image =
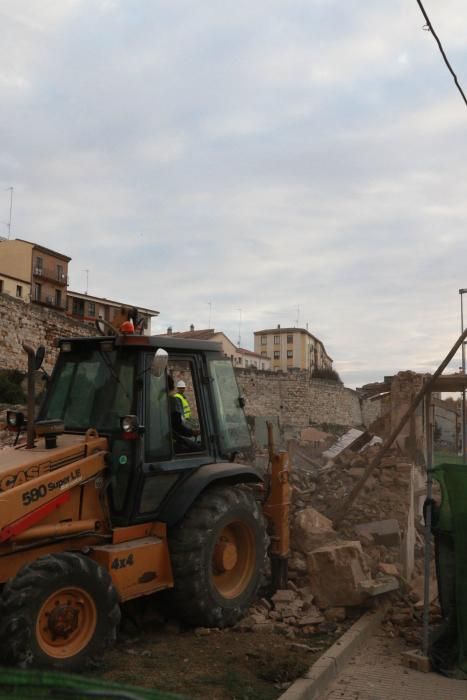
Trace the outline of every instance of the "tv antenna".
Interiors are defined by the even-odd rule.
[[[241,345],[241,334],[242,316],[242,309],[240,308],[238,309],[239,313],[239,324],[238,343],[238,347],[242,346]]]
[[[208,329],[212,328],[211,327],[211,316],[212,306],[212,302],[208,302],[209,310],[209,314]]]
[[[10,239],[11,231],[12,212],[13,194],[14,189],[12,185],[11,187],[7,188],[6,187],[6,191],[10,191],[10,200],[9,215],[9,219],[7,223],[6,224],[8,231],[8,240]]]
[[[295,326],[297,327],[299,326],[300,314],[300,306],[297,306],[297,316],[295,322]]]
[[[88,292],[89,274],[89,269],[84,269],[83,271],[86,275],[86,288],[85,293],[87,296]]]

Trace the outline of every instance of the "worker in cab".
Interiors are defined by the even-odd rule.
[[[200,435],[200,430],[192,425],[191,418],[191,410],[188,401],[180,390],[186,390],[186,385],[183,381],[179,381],[175,390],[173,378],[169,374],[168,381],[169,397],[172,427],[175,450],[177,452],[188,452],[200,450],[201,446],[195,439]],[[187,418],[187,413],[187,406],[189,413]]]
[[[186,388],[186,384],[183,380],[179,380],[176,385],[176,392],[174,395],[180,402],[182,406],[183,410],[183,417],[185,421],[189,421],[192,416],[190,405],[185,395]]]

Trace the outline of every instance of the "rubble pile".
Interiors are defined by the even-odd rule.
[[[377,574],[380,562],[395,564],[400,562],[400,545],[405,533],[410,505],[410,481],[413,466],[395,448],[385,456],[381,465],[374,470],[357,498],[343,518],[336,533],[336,538],[360,542],[373,575]],[[300,448],[295,450],[291,481],[293,491],[292,500],[292,520],[311,507],[327,518],[331,518],[363,474],[369,462],[377,453],[379,446],[373,445],[363,453],[355,454],[348,450],[343,453],[332,462],[318,464],[314,458],[313,465],[306,455],[306,447],[302,442]],[[290,568],[300,573],[304,571],[303,562],[294,551]],[[416,546],[416,554],[421,555],[422,547],[420,541]]]
[[[298,588],[291,582],[288,589],[278,590],[270,599],[264,598],[259,599],[250,609],[249,614],[236,625],[235,629],[246,632],[279,632],[289,639],[339,632],[339,626],[344,623],[348,616],[348,612],[345,607],[334,607],[321,610],[315,603],[315,599],[309,586]]]
[[[409,645],[420,646],[422,641],[423,619],[423,576],[417,576],[410,586],[406,586],[394,596],[390,606],[387,611],[383,625],[384,630],[389,637],[402,637]],[[438,591],[435,577],[432,573],[430,584],[430,605],[429,609],[430,625],[436,625],[440,623],[442,618],[441,611],[438,601]]]

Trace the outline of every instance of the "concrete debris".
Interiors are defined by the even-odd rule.
[[[360,453],[372,446],[382,444],[382,439],[367,431],[363,431],[352,428],[343,435],[327,450],[323,451],[323,458],[329,460],[331,459],[335,461],[338,458],[342,458],[344,454],[348,457],[354,454]]]
[[[383,574],[395,577],[399,577],[400,573],[397,565],[383,562],[378,563],[378,571]]]
[[[329,633],[329,625],[333,624],[335,629],[337,623],[343,623],[347,616],[345,607],[335,608],[329,612],[321,609],[315,604],[310,585],[296,590],[289,589],[277,591],[271,598],[271,607],[268,611],[260,599],[250,609],[248,615],[236,625],[235,629],[245,632],[259,632],[272,631],[284,634],[287,638],[292,639],[298,634],[303,637]]]
[[[374,580],[366,580],[361,582],[358,589],[367,596],[374,597],[395,591],[399,589],[399,582],[397,578],[393,576],[382,576]]]
[[[324,610],[324,616],[327,621],[332,622],[341,622],[345,620],[347,615],[345,607],[335,607]]]
[[[324,545],[332,542],[338,539],[337,533],[333,530],[332,521],[311,507],[307,507],[296,514],[293,520],[291,531],[291,540],[292,548],[301,553],[306,554]]]
[[[389,547],[396,547],[400,545],[401,539],[401,535],[399,523],[396,519],[388,519],[385,520],[361,524],[355,526],[355,532],[360,538],[363,534],[364,538],[371,539],[376,545],[380,544]]]
[[[360,541],[350,541],[324,546],[308,554],[307,559],[310,585],[318,606],[322,608],[330,607],[353,606],[362,605],[366,597],[359,585],[370,577]]]

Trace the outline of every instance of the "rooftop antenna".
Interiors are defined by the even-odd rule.
[[[295,322],[295,326],[297,327],[299,326],[300,314],[300,308],[301,307],[297,306],[297,317]]]
[[[238,347],[242,346],[241,345],[241,334],[242,316],[242,309],[240,308],[238,309],[239,313],[239,326],[238,343]]]
[[[6,224],[8,231],[8,240],[10,239],[11,231],[12,211],[13,193],[14,189],[12,185],[11,187],[7,188],[6,187],[6,191],[10,191],[10,201],[9,216],[9,220],[7,224]]]
[[[85,269],[82,271],[86,273],[86,288],[85,293],[87,296],[88,292],[89,274],[89,269]]]
[[[208,329],[212,328],[211,327],[211,316],[212,306],[212,302],[208,302],[209,310],[209,314]]]

